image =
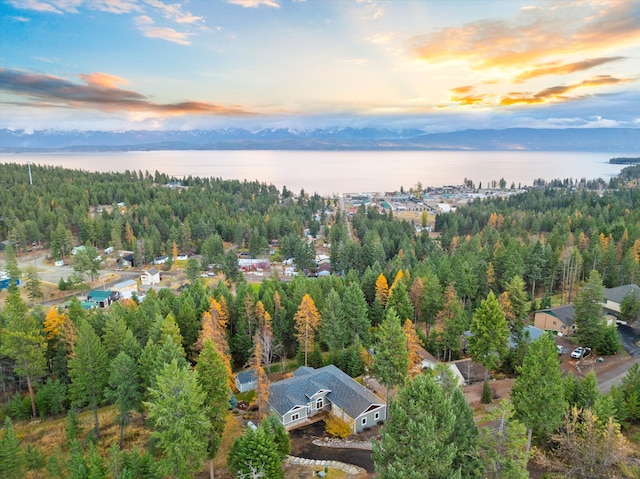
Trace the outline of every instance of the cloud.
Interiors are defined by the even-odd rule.
[[[515,81],[523,81],[542,76],[549,75],[563,75],[586,70],[600,65],[625,59],[625,57],[615,56],[617,57],[604,57],[585,60],[583,61],[566,64],[553,64],[551,65],[539,66],[531,70],[526,71],[517,77]]]
[[[18,16],[11,16],[9,18],[16,22],[25,23],[27,23],[31,21],[31,19],[26,17]]]
[[[532,94],[524,92],[513,92],[499,100],[501,105],[526,104],[532,104],[543,103],[554,100],[564,100],[568,99],[565,95],[577,89],[592,87],[596,86],[611,85],[628,82],[630,80],[617,78],[607,75],[601,75],[575,84],[563,86],[555,86],[542,90],[538,93]]]
[[[414,58],[432,62],[440,62],[461,59],[478,69],[492,67],[525,67],[554,56],[586,51],[600,51],[638,43],[640,39],[640,2],[611,2],[599,4],[584,2],[561,2],[544,8],[522,10],[520,16],[513,21],[493,20],[482,20],[466,24],[458,28],[442,28],[426,34],[411,37],[407,40]]]
[[[135,26],[142,32],[144,36],[151,38],[157,38],[182,45],[189,45],[192,43],[188,38],[194,34],[191,33],[183,32],[179,32],[172,28],[166,27],[160,27],[154,26],[154,21],[149,16],[143,15],[135,17]]]
[[[231,4],[241,6],[244,8],[257,8],[261,6],[265,6],[275,8],[280,8],[280,4],[274,0],[228,0],[228,3]]]
[[[127,13],[140,10],[137,0],[42,0],[9,0],[14,7],[22,9],[61,14],[64,13],[78,13],[78,8],[84,6],[89,9],[118,14]]]
[[[168,19],[180,24],[189,24],[203,21],[203,17],[193,15],[189,12],[183,11],[180,4],[169,5],[159,0],[145,0],[146,4],[160,11],[163,16]]]
[[[0,91],[26,98],[29,103],[8,102],[4,103],[22,106],[92,109],[107,112],[152,113],[163,115],[206,114],[229,116],[238,116],[251,114],[241,108],[223,106],[204,102],[188,101],[173,103],[156,103],[141,93],[120,88],[116,85],[128,83],[124,79],[117,76],[99,72],[79,75],[85,84],[78,84],[64,78],[12,69],[0,68]]]
[[[465,106],[481,104],[487,103],[486,102],[487,95],[472,95],[471,92],[474,88],[471,86],[461,86],[450,90],[452,94],[451,96],[451,100],[461,105],[467,105]]]

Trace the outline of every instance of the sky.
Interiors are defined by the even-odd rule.
[[[35,130],[176,130],[231,128],[283,128],[304,129],[346,127],[417,128],[431,133],[472,128],[543,128],[640,127],[640,0],[485,1],[481,0],[225,0],[0,0],[0,128]]]

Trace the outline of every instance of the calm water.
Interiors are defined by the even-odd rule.
[[[378,192],[398,190],[402,185],[406,190],[420,182],[424,186],[437,186],[462,183],[465,178],[487,185],[490,181],[504,178],[508,185],[514,184],[531,185],[536,178],[548,180],[558,178],[591,179],[600,177],[606,180],[618,174],[624,166],[608,164],[610,157],[638,156],[638,152],[632,153],[590,152],[526,152],[444,151],[257,151],[253,150],[231,151],[161,151],[86,153],[0,154],[0,163],[11,162],[54,165],[91,171],[116,171],[135,170],[148,171],[153,174],[156,170],[179,178],[187,176],[218,177],[225,179],[256,180],[274,185],[280,189],[284,186],[297,193],[302,188],[311,193],[316,192],[323,195],[352,192]]]

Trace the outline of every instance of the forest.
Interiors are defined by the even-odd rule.
[[[178,180],[157,172],[96,173],[33,165],[31,182],[25,165],[1,164],[0,169],[0,239],[10,240],[3,259],[12,282],[0,295],[0,391],[5,427],[0,440],[0,468],[12,477],[137,478],[164,477],[187,478],[206,471],[218,477],[284,477],[283,463],[289,442],[279,421],[267,414],[270,378],[301,365],[317,367],[333,363],[353,378],[369,373],[397,396],[372,450],[378,478],[528,477],[527,465],[533,457],[553,477],[639,477],[640,371],[636,365],[621,384],[604,395],[598,391],[595,375],[562,377],[553,337],[530,342],[523,330],[534,310],[570,303],[576,308],[577,341],[603,355],[624,354],[614,327],[605,324],[600,307],[604,288],[636,283],[640,280],[640,189],[628,185],[640,175],[633,165],[611,180],[538,182],[527,191],[504,198],[477,199],[451,213],[437,215],[433,234],[378,208],[362,206],[348,218],[333,199],[254,182],[191,177]],[[32,245],[43,245],[55,260],[68,257],[74,245],[132,251],[140,264],[150,264],[156,256],[188,253],[199,258],[199,271],[215,265],[225,279],[211,284],[194,274],[179,292],[167,288],[102,309],[84,310],[76,297],[65,307],[37,305],[38,274],[22,275],[16,262]],[[469,356],[491,374],[516,378],[510,400],[494,401],[496,409],[477,418],[443,368],[413,377],[421,348],[445,363]],[[274,275],[258,284],[247,283],[237,265],[237,251],[293,259],[300,270],[314,271],[316,251],[305,230],[329,243],[333,275],[321,278],[301,275],[286,281]],[[227,445],[234,374],[248,366],[259,372],[255,401],[260,427],[239,434]],[[37,418],[42,424],[59,421],[57,439],[44,444],[19,426]],[[626,297],[620,319],[633,325],[640,316],[640,297]],[[92,428],[80,427],[78,416],[89,411]],[[117,432],[103,421],[107,409]],[[461,341],[465,330],[473,334],[466,345]],[[407,444],[406,430],[416,433]],[[181,188],[165,186],[179,180]],[[499,421],[501,428],[485,427]]]

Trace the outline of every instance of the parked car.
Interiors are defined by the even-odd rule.
[[[564,346],[560,345],[558,345],[556,346],[558,354],[559,355],[566,354],[567,350]]]
[[[571,356],[572,358],[577,359],[588,356],[591,352],[591,349],[589,348],[578,347],[572,351]]]
[[[574,349],[571,354],[571,358],[577,359],[581,358],[583,353],[583,348],[581,347],[577,347],[579,348]]]

